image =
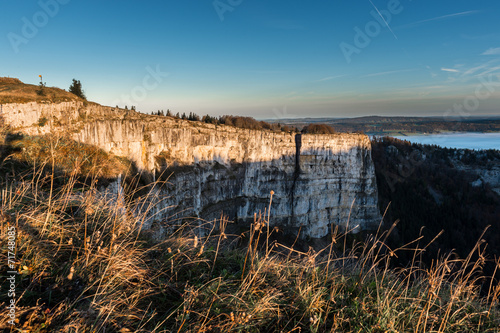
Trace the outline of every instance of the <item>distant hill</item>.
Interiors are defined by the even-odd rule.
[[[0,77],[0,104],[13,103],[22,103],[35,102],[48,103],[50,102],[55,103],[71,101],[81,101],[82,99],[71,93],[62,89],[54,87],[44,87],[41,93],[39,85],[26,84],[16,78]]]
[[[399,134],[397,135],[449,132],[500,132],[500,117],[473,117],[465,119],[452,118],[444,119],[441,117],[410,117],[396,116],[392,117],[376,116],[364,116],[366,117],[348,118],[312,118],[268,120],[270,123],[277,122],[285,125],[297,127],[301,129],[310,124],[315,124],[322,123],[330,126],[338,132],[362,132],[369,135],[388,135]]]

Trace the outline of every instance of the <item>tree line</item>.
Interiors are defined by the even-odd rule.
[[[299,128],[279,123],[271,123],[264,121],[259,121],[251,117],[226,115],[217,117],[209,116],[211,115],[200,116],[192,112],[188,114],[184,113],[181,114],[178,112],[174,114],[169,108],[166,112],[159,110],[155,112],[151,112],[151,115],[171,117],[172,118],[207,123],[217,125],[223,125],[232,126],[245,129],[260,130],[268,130],[276,132],[290,132],[314,134],[332,134],[336,132],[331,126],[324,124],[310,124],[306,126],[300,131]]]

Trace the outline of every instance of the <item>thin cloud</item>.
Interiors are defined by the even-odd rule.
[[[344,75],[340,75],[327,77],[317,80],[316,82],[322,82],[332,80],[338,78],[344,77],[348,75],[345,74]]]
[[[441,71],[450,72],[456,73],[460,73],[460,71],[456,69],[446,68],[441,68]]]
[[[287,71],[273,70],[251,70],[247,72],[259,74],[283,74],[287,73]]]
[[[477,10],[471,10],[473,11],[468,11],[455,13],[441,16],[424,20],[418,21],[401,26],[398,28],[403,28],[414,27],[414,26],[430,22],[444,20],[458,17],[470,15],[479,13],[481,11]]]
[[[463,77],[464,76],[472,75],[478,71],[488,67],[488,64],[482,64],[482,65],[475,67],[471,68],[463,73]]]
[[[368,0],[375,9],[386,25],[387,27],[393,35],[394,36],[396,40],[398,40],[397,36],[395,34],[384,17],[380,12],[378,8],[375,6],[371,0]]]
[[[496,72],[500,70],[500,66],[495,66],[497,67],[493,67],[477,75],[478,76],[484,76],[484,75]]]
[[[398,73],[414,71],[417,69],[407,69],[405,70],[401,70],[391,71],[381,72],[364,75],[363,77],[372,77],[386,75],[394,74]]]
[[[500,47],[498,48],[491,48],[482,53],[482,55],[500,55]]]
[[[462,76],[466,76],[477,75],[476,73],[480,74],[479,73],[489,72],[492,68],[494,68],[499,65],[498,64],[498,59],[493,59],[486,62],[475,67],[469,69],[465,71],[462,75]]]

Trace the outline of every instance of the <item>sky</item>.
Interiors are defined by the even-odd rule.
[[[56,0],[24,1],[2,0],[0,15],[0,76],[17,77],[26,83],[37,84],[41,74],[46,85],[68,89],[73,78],[80,80],[89,100],[105,105],[134,106],[139,111],[148,113],[159,110],[217,116],[226,114],[250,116],[260,119],[319,117],[351,117],[375,115],[458,117],[464,118],[483,115],[500,115],[500,4],[497,0],[326,0],[317,1],[235,0],[132,1]]]

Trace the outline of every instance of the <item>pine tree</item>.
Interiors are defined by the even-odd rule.
[[[81,98],[86,100],[86,97],[82,89],[82,86],[80,81],[79,80],[73,79],[73,81],[70,87],[69,88],[69,92]]]

